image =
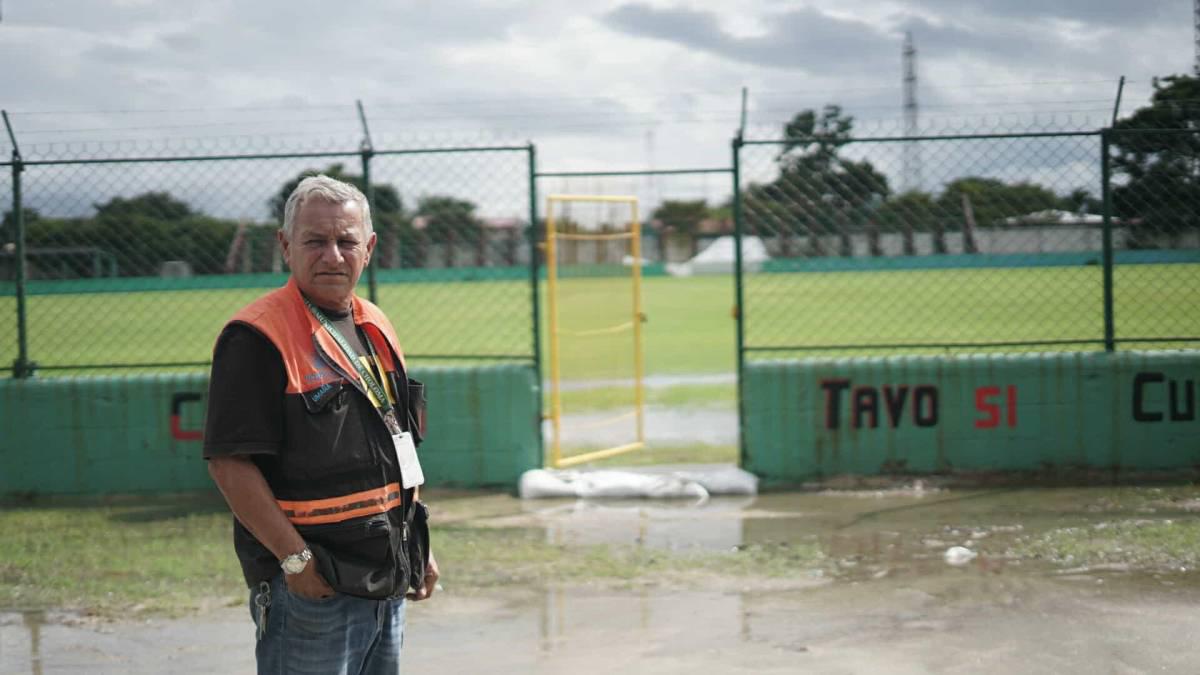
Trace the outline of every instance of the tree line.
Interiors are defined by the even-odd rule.
[[[782,255],[849,254],[851,233],[867,233],[873,254],[882,254],[878,236],[884,232],[901,233],[906,254],[915,252],[914,233],[932,232],[935,252],[946,252],[945,233],[961,230],[968,253],[974,248],[973,228],[1054,223],[1053,211],[1100,215],[1105,207],[1098,195],[1079,187],[1064,195],[1030,181],[1007,182],[984,176],[965,176],[945,183],[938,192],[915,190],[897,192],[871,161],[848,158],[843,150],[854,141],[854,119],[832,104],[819,111],[803,110],[784,125],[782,149],[774,159],[778,175],[770,181],[750,184],[741,195],[746,233],[777,239]],[[1129,231],[1128,246],[1154,247],[1200,225],[1200,79],[1184,75],[1158,79],[1150,105],[1119,121],[1111,131],[1111,215]],[[711,208],[704,200],[663,202],[652,216],[662,231],[694,236],[706,220],[730,221],[730,202]],[[825,251],[826,234],[841,239],[837,251]]]
[[[342,164],[334,164],[321,171],[306,170],[282,185],[267,205],[274,219],[269,222],[242,222],[208,216],[166,191],[150,191],[130,197],[116,197],[94,205],[94,216],[67,218],[47,217],[34,208],[23,209],[27,246],[36,276],[81,277],[94,275],[96,255],[112,261],[120,276],[158,276],[165,261],[185,261],[195,275],[278,269],[275,234],[282,222],[285,200],[304,177],[322,173],[367,189],[361,175],[347,172]],[[407,209],[394,185],[373,184],[373,226],[378,236],[377,263],[384,267],[425,267],[431,263],[432,243],[442,244],[436,252],[445,266],[454,266],[456,250],[466,248],[481,260],[486,237],[474,203],[451,196],[435,195],[419,197],[414,209]],[[15,229],[15,219],[9,210],[0,222],[0,241],[9,242]]]

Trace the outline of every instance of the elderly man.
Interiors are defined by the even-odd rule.
[[[417,486],[424,480],[416,452],[424,403],[423,386],[407,378],[403,356],[391,323],[377,307],[353,294],[376,243],[366,198],[356,187],[321,175],[302,180],[286,202],[283,227],[277,236],[292,274],[287,285],[260,298],[238,312],[219,335],[214,351],[204,449],[210,472],[234,514],[234,547],[250,590],[250,610],[257,629],[256,656],[260,673],[398,673],[403,633],[405,597],[421,601],[433,592],[439,573],[428,548],[425,507],[417,501]]]

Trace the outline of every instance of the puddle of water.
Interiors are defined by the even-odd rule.
[[[1021,672],[1025,673],[1188,672],[1200,654],[1190,636],[1200,625],[1192,606],[1197,594],[1179,597],[1164,593],[1120,592],[1073,586],[1044,579],[991,578],[984,582],[958,574],[928,585],[897,582],[838,584],[791,592],[737,592],[717,590],[678,592],[597,593],[579,589],[553,590],[529,602],[484,602],[456,597],[413,609],[407,665],[418,671],[474,672],[507,673],[674,673]]]
[[[828,559],[834,579],[853,581],[893,576],[915,576],[945,573],[948,549],[963,548],[962,569],[981,574],[1009,573],[1019,569],[1046,573],[1059,569],[1049,563],[1018,559],[1011,553],[1015,543],[1061,528],[1094,526],[1100,523],[1128,519],[1200,518],[1187,502],[1154,505],[1154,488],[1097,488],[942,490],[921,487],[894,490],[806,493],[769,493],[753,497],[719,497],[699,502],[684,500],[651,501],[647,500],[518,500],[517,515],[493,520],[494,525],[543,528],[548,543],[580,546],[612,544],[671,550],[728,550],[748,546],[817,544]]]
[[[667,550],[727,550],[733,547],[817,543],[829,558],[827,581],[814,586],[777,588],[755,583],[752,568],[713,580],[713,587],[679,589],[645,586],[625,590],[587,585],[447,591],[410,608],[404,668],[411,672],[566,673],[672,673],[1021,672],[1025,673],[1194,672],[1200,649],[1192,637],[1200,631],[1200,575],[1097,571],[1060,574],[1062,567],[1014,558],[1007,552],[1015,540],[1056,529],[1129,519],[1200,518],[1185,501],[1158,500],[1153,489],[1082,488],[960,491],[905,490],[826,493],[783,493],[692,502],[518,500],[492,494],[458,510],[456,519],[497,527],[538,527],[550,542],[567,545],[617,544]],[[253,673],[253,629],[243,607],[186,619],[92,625],[37,613],[0,613],[0,674],[75,672],[102,673]],[[949,546],[965,546],[979,554],[965,566],[949,566],[942,557]]]
[[[560,545],[583,546],[606,544],[628,545],[670,550],[729,550],[744,543],[744,514],[754,501],[754,497],[721,497],[698,503],[688,500],[659,500],[557,501],[553,505],[527,500],[522,505],[526,510],[526,516],[545,529],[547,542]]]
[[[42,611],[24,611],[11,613],[0,613],[0,673],[8,673],[10,667],[15,669],[10,672],[31,673],[35,675],[43,675],[42,650],[42,634],[46,619],[46,613]]]
[[[1200,625],[1195,608],[1197,593],[1075,584],[1037,577],[996,576],[984,579],[954,573],[918,582],[890,579],[866,583],[831,584],[801,591],[740,592],[726,589],[660,592],[650,589],[622,593],[570,587],[545,590],[500,589],[470,596],[447,593],[410,608],[404,659],[405,672],[524,673],[718,673],[983,672],[1062,673],[1129,672],[1192,672],[1200,652],[1192,638]],[[94,674],[253,673],[253,629],[243,607],[196,618],[148,623],[118,623],[99,627],[46,624],[40,628],[41,660],[30,660],[27,642],[13,632],[28,629],[21,618],[0,615],[0,674],[82,672]]]
[[[568,545],[614,544],[674,550],[817,543],[830,561],[826,583],[805,587],[774,587],[733,578],[720,581],[728,587],[691,590],[644,588],[623,593],[575,588],[551,589],[529,601],[474,605],[471,598],[452,597],[414,610],[411,660],[430,670],[468,671],[486,662],[490,672],[573,673],[613,672],[672,673],[1020,672],[1024,673],[1193,672],[1200,653],[1192,637],[1200,627],[1200,575],[1087,570],[1069,575],[1053,563],[1016,558],[1009,550],[1020,539],[1067,527],[1089,527],[1114,520],[1197,518],[1192,502],[1159,499],[1154,488],[1093,488],[942,491],[910,488],[901,490],[807,493],[771,493],[749,498],[716,498],[706,501],[524,501],[506,525],[543,528],[549,542]],[[978,554],[962,566],[947,565],[945,552],[956,545]],[[461,641],[466,625],[501,635],[478,644]]]
[[[253,627],[244,609],[239,612],[228,610],[188,619],[152,619],[136,621],[102,621],[63,612],[0,612],[0,675],[49,675],[57,673],[80,673],[112,675],[146,675],[162,673],[191,673],[210,674],[253,673]]]

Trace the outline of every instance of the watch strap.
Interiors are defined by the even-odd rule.
[[[312,551],[306,546],[301,551],[289,555],[283,558],[279,563],[285,574],[297,574],[303,571],[307,567],[307,563],[312,559]]]

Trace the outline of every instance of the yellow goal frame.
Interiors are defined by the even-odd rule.
[[[547,196],[545,254],[547,265],[547,290],[550,374],[550,392],[552,437],[550,465],[557,469],[630,452],[645,447],[644,420],[644,373],[642,324],[645,319],[641,295],[641,229],[637,196],[571,195],[558,194]],[[603,330],[615,332],[631,329],[634,342],[634,384],[636,427],[636,441],[625,445],[588,452],[566,458],[562,458],[561,437],[562,408],[561,404],[560,329],[558,318],[558,267],[556,242],[560,239],[569,240],[630,240],[631,268],[633,293],[631,321]],[[630,204],[631,209],[630,230],[626,232],[597,234],[583,233],[558,233],[555,218],[554,204],[573,202],[616,203]]]

